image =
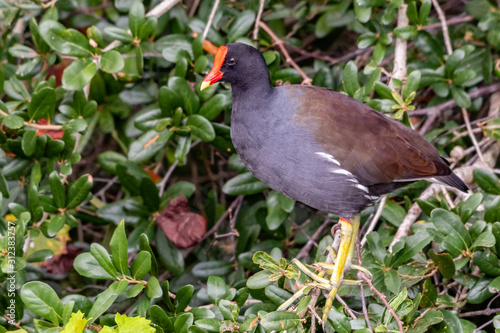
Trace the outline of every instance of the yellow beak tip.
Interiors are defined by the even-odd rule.
[[[212,84],[208,81],[204,81],[201,83],[200,90],[201,91],[205,89],[211,85]]]

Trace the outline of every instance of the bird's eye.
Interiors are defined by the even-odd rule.
[[[236,63],[234,58],[230,58],[227,63],[227,64],[231,66],[235,65],[235,63]]]

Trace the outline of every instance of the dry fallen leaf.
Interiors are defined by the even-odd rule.
[[[188,248],[197,245],[200,238],[205,234],[207,227],[207,223],[204,217],[190,211],[186,197],[181,195],[171,200],[167,207],[162,212],[156,221],[157,225],[161,228],[167,237],[177,248],[182,249]]]

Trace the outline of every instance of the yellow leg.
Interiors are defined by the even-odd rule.
[[[327,318],[337,291],[341,284],[343,279],[343,274],[347,258],[349,257],[349,251],[355,248],[351,246],[351,242],[353,238],[353,227],[350,222],[341,218],[340,220],[341,226],[341,239],[340,244],[335,263],[334,269],[331,276],[330,280],[330,284],[332,288],[327,297],[322,317],[323,325],[325,325]],[[350,256],[352,259],[352,254]],[[359,225],[359,219],[358,222]]]
[[[360,216],[359,214],[352,218],[351,221],[352,231],[350,244],[346,260],[345,269],[348,270],[352,267],[352,259],[356,243],[357,235],[359,229],[360,223]]]

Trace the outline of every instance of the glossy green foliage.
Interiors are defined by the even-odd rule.
[[[399,332],[399,325],[389,307],[396,313],[404,332],[472,333],[499,330],[500,256],[500,183],[498,175],[499,118],[497,113],[500,70],[500,10],[495,0],[439,1],[449,26],[444,32],[432,0],[222,1],[213,9],[215,1],[144,1],[138,0],[0,1],[0,291],[0,332],[174,332],[179,333],[234,332]],[[361,212],[361,255],[353,258],[372,273],[371,284],[342,284],[326,322],[319,323],[326,298],[292,259],[298,258],[316,273],[313,263],[327,260],[327,248],[335,241],[329,230],[338,217],[318,212],[269,188],[248,171],[235,151],[230,135],[232,99],[229,83],[216,83],[200,92],[201,82],[212,66],[217,46],[235,42],[252,44],[261,50],[274,85],[310,83],[346,94],[422,133],[465,179],[473,191],[464,196],[421,181],[390,194],[384,202]],[[393,77],[394,60],[405,58],[404,76]],[[406,52],[395,54],[396,40],[407,40]],[[467,111],[474,133],[467,132],[463,111]],[[355,269],[345,273],[346,281],[360,278]],[[399,24],[398,15],[406,15],[408,25]],[[478,155],[471,134],[483,151]],[[290,307],[279,307],[290,299]]]

